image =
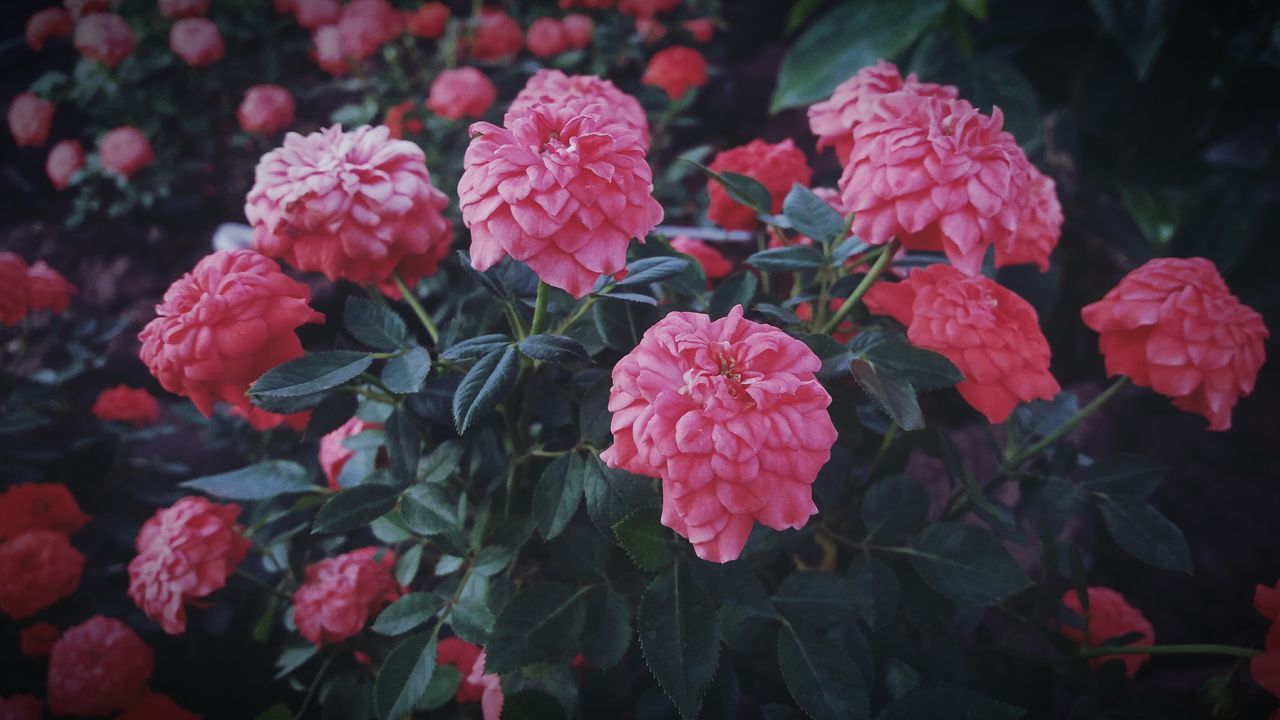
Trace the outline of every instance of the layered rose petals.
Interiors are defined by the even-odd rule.
[[[395,558],[391,551],[378,548],[367,547],[322,560],[307,567],[305,581],[293,595],[296,624],[301,635],[316,645],[339,642],[359,633],[371,617],[402,593],[392,574]]]
[[[805,156],[790,139],[771,144],[756,138],[747,144],[718,152],[708,167],[717,173],[732,172],[750,177],[758,181],[769,191],[773,213],[781,213],[783,201],[794,183],[808,186],[812,173]],[[755,210],[734,200],[719,182],[708,179],[707,185],[710,202],[707,214],[713,222],[727,229],[751,230],[758,225]]]
[[[1149,646],[1155,644],[1155,635],[1152,625],[1140,611],[1129,604],[1120,593],[1106,587],[1089,587],[1086,592],[1088,603],[1087,611],[1082,608],[1078,591],[1073,589],[1066,592],[1062,598],[1063,604],[1083,619],[1087,632],[1070,625],[1063,625],[1062,634],[1084,647],[1113,644],[1114,639],[1138,633],[1141,637],[1125,643],[1128,646]],[[1090,659],[1090,665],[1096,668],[1111,660],[1120,660],[1124,663],[1127,675],[1132,678],[1149,659],[1150,655],[1138,654],[1104,656]]]
[[[246,91],[243,99],[237,110],[237,118],[241,129],[246,132],[265,134],[274,134],[289,127],[295,120],[295,102],[287,89],[279,85],[263,84],[252,86]]]
[[[78,531],[90,521],[89,516],[82,512],[75,498],[66,486],[60,483],[26,483],[12,485],[0,493],[0,539],[14,538],[29,530],[47,530],[69,535]]]
[[[160,408],[156,398],[145,389],[134,388],[121,384],[115,387],[104,389],[97,397],[92,407],[93,415],[103,420],[126,423],[139,428],[156,422],[160,414]]]
[[[503,124],[509,127],[512,121],[526,115],[535,106],[542,105],[554,111],[568,109],[579,115],[590,112],[597,122],[597,132],[604,132],[615,136],[627,130],[638,133],[646,148],[650,139],[648,122],[644,109],[636,98],[620,90],[610,81],[594,75],[568,75],[556,69],[542,69],[535,73],[512,101],[504,117]]]
[[[1018,219],[1016,231],[995,245],[995,266],[1002,267],[1010,265],[1033,264],[1042,272],[1048,269],[1050,256],[1058,244],[1064,219],[1054,180],[1049,178],[1028,162],[1026,183],[1018,200]]]
[[[641,80],[644,84],[657,87],[662,90],[673,100],[681,98],[692,88],[705,86],[708,81],[707,64],[703,55],[695,49],[682,46],[672,46],[659,51],[651,57]]]
[[[75,48],[85,58],[98,61],[109,68],[113,68],[133,53],[136,43],[136,38],[130,25],[119,15],[103,12],[89,15],[78,21],[75,27],[73,41]]]
[[[141,699],[154,669],[154,654],[133,629],[119,620],[98,615],[79,625],[66,630],[52,649],[48,677],[48,701],[55,715],[97,716],[106,715],[131,707]]]
[[[155,160],[155,156],[147,136],[135,127],[123,126],[109,131],[101,136],[98,143],[99,160],[103,168],[126,178],[130,178]]]
[[[459,120],[465,117],[476,119],[482,118],[497,97],[497,90],[485,74],[476,68],[466,67],[443,70],[432,82],[426,104],[428,109],[440,116],[452,120]]]
[[[79,585],[85,562],[84,556],[72,546],[65,534],[51,530],[33,529],[0,543],[0,613],[19,620],[31,617],[74,593]]]

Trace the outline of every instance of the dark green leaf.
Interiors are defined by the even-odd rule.
[[[539,334],[530,336],[521,341],[518,345],[520,352],[534,360],[555,363],[563,363],[589,360],[590,356],[585,347],[578,341],[564,336]]]
[[[421,437],[411,417],[403,410],[396,410],[388,418],[385,425],[386,446],[393,473],[402,481],[410,481],[416,476],[418,464],[421,456]]]
[[[588,388],[579,407],[579,433],[584,442],[595,444],[609,437],[610,433],[611,414],[608,409],[608,402],[612,384],[611,378],[605,373]]]
[[[744,309],[749,308],[757,290],[758,282],[755,275],[749,272],[740,272],[732,275],[721,282],[713,291],[709,304],[710,315],[716,319],[724,317],[736,306],[741,305]]]
[[[873,247],[855,237],[849,237],[843,241],[832,250],[831,258],[830,262],[834,265],[842,265],[853,256],[869,251]]]
[[[510,338],[497,334],[490,334],[464,340],[444,350],[440,355],[440,359],[449,362],[480,358],[486,356],[511,344]]]
[[[1127,456],[1123,455],[1100,459],[1081,471],[1079,480],[1085,490],[1102,495],[1144,498],[1151,494],[1163,480],[1168,469],[1139,456]]]
[[[630,619],[632,610],[624,597],[607,586],[600,586],[589,591],[585,599],[586,607],[585,624],[582,639],[582,654],[590,667],[605,670],[613,667],[621,661],[630,643],[633,633]]]
[[[389,636],[399,635],[409,631],[433,619],[444,606],[446,599],[436,593],[420,592],[411,592],[401,597],[383,610],[378,616],[371,628],[374,632]]]
[[[911,564],[923,579],[933,588],[961,604],[980,606],[996,604],[1020,592],[1032,583],[1001,543],[989,532],[975,526],[950,523],[940,523],[927,528],[917,536],[912,546]]]
[[[437,666],[427,687],[416,706],[417,710],[436,710],[454,699],[458,688],[463,678],[462,673],[453,665],[445,663]],[[349,717],[342,720],[351,720]]]
[[[316,394],[343,384],[354,378],[368,368],[373,360],[367,353],[352,351],[330,351],[312,354],[283,363],[264,374],[248,391],[251,398],[277,399],[282,398],[299,398]]]
[[[889,477],[879,481],[868,490],[862,502],[861,513],[870,537],[881,543],[896,541],[927,523],[930,504],[928,495],[920,483],[907,475]]]
[[[630,474],[620,470],[606,469],[597,457],[592,454],[584,456],[583,467],[583,483],[588,513],[596,527],[607,536],[612,538],[612,526],[639,507],[654,506],[653,484],[650,478]]]
[[[850,578],[830,573],[818,572],[796,572],[787,576],[773,596],[773,602],[780,613],[794,623],[815,625],[827,628],[856,620],[858,609],[856,590]]]
[[[1164,0],[1090,0],[1090,5],[1106,30],[1112,35],[1134,67],[1139,80],[1145,78],[1154,60],[1165,40],[1168,3]]]
[[[450,626],[458,636],[471,643],[481,645],[487,643],[494,626],[495,619],[488,607],[480,598],[464,598],[451,611],[448,620]]]
[[[980,20],[986,20],[987,8],[988,0],[958,0],[959,6],[972,16]]]
[[[358,404],[357,397],[350,393],[333,393],[325,396],[323,400],[314,408],[303,436],[305,440],[315,440],[339,428],[354,415]]]
[[[436,667],[436,637],[434,633],[424,632],[405,639],[389,652],[378,673],[373,688],[374,703],[378,716],[381,720],[397,720],[410,714],[427,689]]]
[[[518,378],[520,361],[518,352],[510,345],[494,350],[476,362],[463,378],[459,385],[453,400],[453,415],[457,431],[463,435],[479,419],[493,411],[513,388]]]
[[[719,655],[719,630],[715,609],[710,597],[693,581],[683,564],[679,564],[656,577],[646,588],[641,599],[638,618],[639,635],[644,657],[652,673],[685,720],[692,720],[697,717],[703,696],[715,673]]]
[[[505,673],[533,663],[568,659],[576,652],[585,621],[585,604],[581,598],[585,590],[554,582],[545,582],[532,586],[512,597],[496,618],[486,649],[485,673]]]
[[[199,491],[215,497],[231,500],[261,500],[279,496],[319,491],[324,489],[309,482],[309,472],[297,463],[280,460],[272,460],[259,463],[234,471],[195,479],[181,483],[180,487]]]
[[[408,331],[404,320],[393,310],[384,304],[356,297],[349,297],[344,307],[343,320],[345,328],[349,334],[361,343],[382,351],[395,351],[407,343]]]
[[[856,558],[850,566],[849,573],[864,620],[869,628],[876,630],[888,624],[896,614],[901,598],[901,589],[900,584],[892,568],[881,560],[873,556],[869,558]]]
[[[860,333],[849,345],[854,358],[863,360],[882,370],[888,370],[906,379],[917,390],[927,390],[953,386],[963,380],[964,376],[952,362],[940,354],[914,346],[901,337],[892,336],[876,330]]]
[[[451,440],[440,444],[428,455],[424,462],[426,471],[420,482],[427,484],[438,484],[443,482],[451,476],[460,466],[465,447],[459,441]]]
[[[592,318],[601,339],[612,348],[627,352],[638,344],[644,333],[657,319],[657,313],[655,308],[645,305],[611,299],[602,295],[591,310]]]
[[[313,524],[312,533],[343,532],[360,528],[369,524],[394,508],[399,494],[396,488],[381,484],[371,483],[348,488],[330,497],[317,514]]]
[[[658,303],[657,299],[648,295],[636,293],[627,293],[611,292],[604,296],[613,300],[637,303],[655,307]]]
[[[318,650],[316,646],[308,644],[290,646],[282,650],[276,661],[276,671],[275,678],[279,679],[287,676],[300,668],[317,654]]]
[[[565,717],[565,711],[559,702],[551,696],[543,692],[532,690],[524,690],[504,699],[501,715],[502,720],[558,720]]]
[[[400,513],[405,525],[412,531],[421,535],[436,535],[448,532],[457,528],[456,506],[438,485],[424,485],[420,484],[411,488],[404,496],[401,504]]]
[[[1099,499],[1099,507],[1110,535],[1123,550],[1139,560],[1156,567],[1190,573],[1192,569],[1191,555],[1186,540],[1179,528],[1140,498],[1126,497],[1109,497]]]
[[[988,698],[965,688],[942,685],[915,689],[890,703],[878,720],[936,720],[941,717],[950,720],[1017,720],[1025,715],[1026,711]]]
[[[482,577],[488,577],[503,571],[513,561],[515,553],[511,548],[498,545],[494,545],[481,549],[475,556],[472,564],[473,572]]]
[[[660,512],[655,508],[639,508],[613,525],[614,533],[626,553],[639,568],[654,573],[671,563],[671,532],[660,523]]]
[[[386,388],[396,394],[411,394],[420,392],[433,364],[429,352],[422,347],[413,347],[402,354],[388,360],[381,373],[381,379]]]
[[[794,184],[784,201],[783,212],[794,229],[821,244],[828,244],[840,239],[846,223],[840,213],[810,190],[799,184]]]
[[[636,260],[627,266],[627,277],[615,282],[615,287],[632,287],[661,282],[681,274],[689,264],[689,260],[682,257],[653,257]]]
[[[403,586],[409,586],[417,576],[421,563],[424,546],[420,544],[415,544],[410,547],[397,558],[394,569],[396,580]]]
[[[778,637],[778,656],[783,678],[790,693],[800,707],[814,720],[859,720],[869,717],[869,694],[863,678],[850,656],[820,630],[785,624]]]
[[[822,254],[812,247],[797,245],[765,250],[756,253],[747,258],[746,263],[768,272],[797,272],[815,270],[823,266],[824,260]]]
[[[560,534],[577,509],[583,498],[584,464],[581,455],[575,452],[559,456],[545,468],[534,490],[533,515],[542,536],[549,540]]]
[[[881,368],[864,359],[852,359],[849,364],[849,368],[859,385],[896,424],[905,430],[918,430],[924,427],[923,415],[917,400],[915,390],[905,376],[889,368]]]

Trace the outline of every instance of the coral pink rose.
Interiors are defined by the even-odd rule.
[[[241,129],[246,132],[271,135],[286,129],[295,121],[295,103],[289,91],[280,85],[269,84],[251,86],[246,92],[237,112],[237,118]]]
[[[30,92],[25,92],[16,96],[9,106],[7,117],[9,128],[17,147],[41,147],[47,142],[55,109],[55,104]]]
[[[680,46],[674,46],[659,51],[652,56],[641,79],[642,83],[660,88],[673,100],[680,98],[692,88],[705,86],[708,81],[706,60],[700,52],[691,48]]]
[[[130,126],[124,126],[109,131],[100,138],[98,144],[99,159],[103,167],[125,178],[129,178],[153,162],[154,154],[147,137],[139,130]]]
[[[1087,622],[1087,635],[1078,628],[1066,625],[1061,628],[1063,635],[1084,647],[1089,647],[1112,644],[1113,639],[1137,633],[1142,637],[1124,644],[1138,647],[1155,645],[1155,637],[1152,625],[1139,610],[1130,605],[1119,592],[1106,587],[1089,587],[1086,592],[1088,603],[1088,612],[1082,609],[1078,591],[1071,589],[1064,594],[1061,602]],[[1132,678],[1149,659],[1149,655],[1127,654],[1106,656],[1090,659],[1090,664],[1094,669],[1111,660],[1120,660],[1124,663],[1127,675]]]
[[[47,530],[67,535],[77,532],[89,522],[90,518],[81,511],[73,495],[65,485],[60,483],[26,483],[13,485],[0,494],[0,539],[12,539],[29,530]]]
[[[371,617],[401,595],[401,589],[391,573],[396,558],[390,550],[367,547],[322,560],[307,567],[305,581],[293,595],[295,620],[300,634],[315,645],[340,642],[359,633]]]
[[[79,291],[59,273],[43,261],[37,261],[28,268],[27,275],[30,311],[48,310],[54,314],[61,314],[67,309],[70,297]]]
[[[210,0],[158,0],[158,6],[162,15],[172,18],[183,18],[194,17],[203,15],[208,11]]]
[[[617,6],[618,12],[624,15],[640,18],[651,18],[658,14],[669,12],[679,6],[682,0],[619,0]]]
[[[360,61],[369,58],[385,43],[397,37],[404,30],[402,16],[385,0],[354,0],[342,7],[337,24],[343,56]]]
[[[809,185],[812,173],[805,156],[790,139],[774,144],[756,139],[744,145],[718,152],[708,167],[717,173],[730,172],[746,175],[760,182],[769,192],[772,203],[771,211],[775,214],[781,212],[783,203],[793,184]],[[710,202],[707,214],[713,222],[727,229],[751,230],[758,225],[755,210],[732,199],[718,182],[708,179],[707,185]]]
[[[443,70],[433,81],[426,102],[426,107],[441,117],[452,120],[457,120],[467,117],[478,119],[482,117],[497,98],[497,89],[484,73],[472,67]]]
[[[202,716],[184,709],[168,696],[153,692],[148,692],[140,701],[118,716],[115,720],[202,720]]]
[[[25,30],[26,43],[34,51],[40,51],[49,39],[71,37],[74,27],[74,22],[70,13],[63,8],[53,7],[39,10],[28,19]]]
[[[140,358],[167,391],[189,398],[203,415],[210,416],[216,402],[224,402],[241,411],[255,428],[266,429],[286,422],[297,428],[305,424],[307,414],[277,415],[254,407],[246,396],[247,389],[267,370],[304,354],[295,329],[307,323],[323,321],[323,316],[309,308],[310,288],[284,275],[275,261],[251,249],[215,252],[201,260],[192,271],[173,283],[156,309],[158,315],[137,336],[142,344]]]
[[[714,21],[710,18],[700,18],[683,21],[682,27],[691,35],[695,42],[707,44],[714,37],[715,27]]]
[[[482,12],[469,44],[471,57],[478,61],[496,61],[509,59],[518,53],[523,43],[522,33],[519,25],[508,13],[492,8],[485,8]]]
[[[77,22],[74,32],[73,43],[78,52],[85,58],[98,61],[109,68],[113,68],[132,54],[136,44],[136,38],[130,25],[121,16],[110,13],[98,13],[86,16]]]
[[[450,14],[450,9],[445,3],[432,1],[426,3],[414,10],[405,12],[404,19],[408,33],[417,37],[432,39],[440,37],[444,34]]]
[[[729,276],[733,269],[733,263],[726,258],[721,252],[712,246],[698,239],[686,237],[676,237],[671,240],[671,246],[676,250],[694,258],[702,268],[709,284],[713,281]]]
[[[343,53],[340,33],[336,25],[325,25],[314,30],[312,36],[312,54],[314,61],[324,70],[335,77],[345,74],[349,69],[348,61]]]
[[[61,635],[61,630],[55,625],[46,622],[34,624],[22,630],[19,635],[20,652],[23,656],[35,659],[47,658],[50,654],[53,646]],[[1,713],[0,718],[5,717]]]
[[[353,417],[337,429],[320,438],[318,453],[318,460],[329,487],[334,490],[342,489],[339,480],[342,470],[355,452],[344,445],[346,440],[368,430],[381,429],[381,424],[368,422]]]
[[[454,636],[439,640],[437,647],[437,666],[452,665],[463,675],[455,695],[456,703],[467,703],[481,701],[486,685],[470,682],[471,671],[482,651],[480,647]]]
[[[170,49],[192,67],[206,67],[223,58],[224,50],[224,42],[221,34],[214,22],[202,17],[192,17],[179,20],[171,27],[169,38]]]
[[[1265,339],[1269,336],[1261,315],[1234,297],[1211,261],[1203,258],[1160,258],[1151,260],[1128,274],[1100,300],[1082,309],[1083,323],[1100,333],[1099,343],[1108,375],[1125,375],[1136,384],[1172,398],[1175,407],[1206,417],[1211,431],[1231,428],[1231,412],[1239,398],[1251,393],[1265,356]]]
[[[314,31],[322,27],[333,25],[337,22],[342,8],[336,0],[297,0],[294,10],[295,18],[302,27]]]
[[[43,706],[40,700],[32,695],[19,694],[6,697],[0,697],[0,720],[42,720],[44,713]]]
[[[568,109],[577,114],[590,114],[596,119],[598,132],[603,132],[616,136],[625,131],[630,131],[639,135],[643,145],[647,148],[650,138],[649,127],[645,111],[636,98],[620,90],[610,81],[594,75],[568,75],[556,69],[542,69],[535,73],[512,101],[502,122],[509,127],[514,119],[527,114],[532,107],[542,105],[554,110]]]
[[[1050,349],[1040,328],[1034,307],[1013,292],[982,276],[968,276],[948,265],[936,264],[912,271],[902,283],[878,282],[865,296],[866,307],[873,313],[889,315],[907,327],[907,338],[915,346],[944,355],[965,375],[956,388],[962,397],[993,424],[1003,422],[1019,403],[1038,399],[1051,400],[1061,389],[1049,371]]]
[[[386,282],[402,263],[414,263],[418,273],[433,272],[452,239],[451,225],[442,214],[449,199],[432,185],[422,149],[414,143],[391,138],[388,128],[363,126],[348,133],[336,126],[307,136],[289,132],[283,146],[264,155],[255,171],[255,184],[247,197],[245,209],[258,249],[301,270],[322,272],[330,281],[342,278],[358,283]]]
[[[525,32],[525,44],[531,54],[540,58],[547,58],[556,56],[564,52],[569,48],[561,22],[553,18],[542,17],[533,21]]]
[[[129,595],[138,607],[169,634],[180,634],[186,630],[186,605],[202,599],[224,586],[227,579],[244,558],[251,544],[236,521],[241,510],[237,504],[214,504],[203,497],[184,497],[170,507],[158,510],[142,527],[136,539],[137,555],[128,563]]]
[[[97,716],[108,714],[131,707],[142,698],[154,668],[154,654],[133,629],[119,620],[98,615],[77,626],[67,629],[52,649],[48,677],[48,701],[54,713],[60,715]]]
[[[1018,201],[1019,209],[1017,230],[995,245],[995,263],[997,267],[1034,263],[1042,273],[1048,269],[1050,257],[1059,240],[1064,219],[1061,205],[1057,196],[1055,182],[1028,162],[1027,167],[1027,180]]]
[[[614,444],[600,456],[611,467],[662,479],[662,523],[690,541],[700,559],[724,563],[738,558],[756,521],[775,530],[803,527],[816,511],[810,487],[828,459],[837,434],[826,409],[832,398],[814,376],[822,362],[806,345],[773,327],[744,319],[739,305],[724,319],[712,321],[706,314],[671,312],[647,331],[638,346],[614,366],[609,406]]]
[[[501,688],[501,677],[496,674],[488,674],[484,673],[485,654],[482,649],[477,656],[471,669],[464,682],[473,687],[483,687],[480,699],[483,720],[500,720],[504,703],[504,698]]]
[[[459,200],[464,223],[472,230],[471,260],[474,268],[484,271],[508,255],[527,264],[544,281],[579,298],[589,293],[600,274],[611,275],[624,269],[630,237],[644,238],[662,218],[662,208],[652,196],[652,175],[640,137],[630,130],[614,135],[600,127],[590,108],[581,116],[572,110],[534,107],[500,127],[484,122],[471,126],[472,141],[464,156],[465,170],[459,184]]]
[[[561,20],[561,27],[568,49],[582,49],[591,44],[594,33],[594,23],[590,17],[579,13],[572,13],[564,16]]]
[[[21,257],[11,252],[0,252],[0,324],[15,326],[27,315],[30,309],[30,294],[28,288],[28,265]]]
[[[72,179],[85,165],[85,155],[81,144],[75,140],[62,140],[52,148],[46,161],[46,173],[53,186],[59,190],[63,190],[71,183]]]
[[[92,407],[93,416],[103,420],[127,423],[136,427],[142,427],[155,423],[160,415],[160,408],[156,398],[144,389],[121,384],[116,387],[105,389],[98,395]]]
[[[85,561],[84,556],[72,546],[65,534],[49,530],[36,529],[26,531],[14,538],[0,543],[0,612],[19,620],[30,617],[74,593],[79,584]]]

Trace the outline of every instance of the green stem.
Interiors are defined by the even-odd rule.
[[[1005,464],[1005,470],[1015,470],[1044,449],[1054,444],[1071,431],[1099,408],[1128,383],[1128,377],[1120,376],[1111,385],[1064,423],[1040,440],[1009,459]]]
[[[542,333],[546,330],[547,320],[547,312],[550,295],[550,286],[540,280],[538,285],[534,315],[532,319],[530,330],[530,335],[536,335]]]
[[[1202,654],[1223,655],[1240,658],[1250,659],[1263,654],[1259,650],[1235,646],[1215,644],[1181,644],[1179,645],[1131,646],[1101,646],[1081,648],[1078,652],[1079,657],[1088,658],[1116,655],[1179,655]]]
[[[598,298],[594,295],[590,295],[584,300],[578,303],[577,307],[572,312],[561,324],[555,333],[561,335],[566,334],[579,319],[594,305]]]
[[[821,329],[821,333],[828,334],[836,330],[840,324],[852,311],[857,304],[889,265],[898,248],[898,241],[896,237],[878,251],[872,251],[868,256],[878,252],[879,256],[868,272],[842,305]]]
[[[415,295],[406,284],[398,273],[392,273],[392,279],[395,285],[420,321],[430,337],[433,343],[438,343],[439,331]]]
[[[320,683],[335,655],[331,653],[326,656],[317,672],[315,677],[309,687],[297,712],[294,716],[294,720],[299,720],[305,716],[306,711],[318,688]]]

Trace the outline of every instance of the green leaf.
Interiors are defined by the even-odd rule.
[[[685,159],[705,174],[713,181],[721,185],[729,196],[735,201],[751,208],[759,214],[770,214],[772,206],[772,199],[768,189],[758,181],[748,176],[731,172],[718,173],[700,164]]]
[[[869,558],[857,558],[851,563],[848,573],[853,583],[853,587],[860,604],[863,618],[869,628],[876,630],[888,624],[896,614],[901,598],[901,586],[892,568],[882,560],[873,556]]]
[[[255,716],[255,720],[293,720],[294,714],[286,704],[282,703],[277,703],[265,711]]]
[[[362,373],[370,366],[372,359],[367,353],[352,351],[329,351],[309,355],[286,362],[268,371],[251,386],[248,395],[255,400],[260,399],[299,398],[319,393],[344,384]]]
[[[964,380],[963,373],[947,358],[937,353],[914,346],[904,338],[888,334],[877,329],[861,333],[849,342],[849,348],[854,358],[864,360],[879,369],[887,369],[904,378],[917,390],[935,389],[952,386]]]
[[[515,552],[510,548],[498,545],[483,548],[476,553],[472,564],[473,572],[482,577],[488,577],[503,571],[514,559]]]
[[[746,263],[768,272],[794,272],[811,271],[821,268],[824,263],[823,255],[812,247],[797,245],[793,246],[763,250],[752,255],[746,259]]]
[[[682,257],[652,257],[633,261],[627,267],[627,277],[615,282],[615,287],[631,287],[647,285],[661,282],[680,275],[689,265],[689,261]]]
[[[1139,499],[1147,497],[1158,487],[1167,472],[1167,468],[1152,462],[1141,456],[1129,456],[1121,455],[1098,460],[1080,472],[1079,480],[1085,490],[1099,495],[1130,497]]]
[[[906,377],[891,369],[878,367],[868,360],[856,358],[849,361],[850,370],[858,384],[897,425],[907,431],[923,429],[925,425],[922,411],[919,406],[914,388]]]
[[[845,222],[840,213],[810,190],[799,184],[794,184],[783,202],[783,213],[795,230],[824,245],[840,240],[845,228]]]
[[[411,417],[403,410],[396,410],[388,417],[385,426],[386,447],[393,473],[402,481],[411,481],[416,475],[421,455],[421,437]]]
[[[424,632],[405,639],[389,652],[380,669],[374,683],[373,694],[376,711],[380,720],[398,720],[411,712],[424,694],[435,671],[437,654],[435,633]]]
[[[420,568],[424,548],[423,544],[413,544],[396,559],[394,574],[397,581],[403,586],[409,586],[416,577]]]
[[[388,360],[381,373],[381,380],[388,390],[397,394],[412,394],[421,391],[432,365],[430,354],[425,348],[413,347],[405,352]]]
[[[325,489],[309,481],[309,472],[297,463],[281,460],[269,460],[234,471],[199,478],[180,483],[180,487],[194,490],[219,498],[231,500],[262,500],[279,496],[321,491]]]
[[[584,443],[601,444],[610,436],[610,427],[612,416],[608,409],[608,402],[612,384],[611,378],[606,374],[596,380],[585,392],[578,411],[578,421],[579,433]]]
[[[979,20],[986,20],[988,5],[988,0],[958,0],[958,5],[973,17]]]
[[[465,447],[459,441],[451,440],[440,444],[427,456],[423,465],[427,469],[420,481],[426,484],[437,484],[445,482],[460,466]]]
[[[671,563],[670,545],[672,532],[660,524],[660,512],[655,508],[641,508],[629,514],[614,525],[613,530],[625,552],[639,568],[654,573]]]
[[[381,351],[395,351],[407,343],[408,331],[405,322],[397,313],[385,304],[356,297],[349,297],[344,307],[343,321],[346,331],[359,342]]]
[[[440,359],[449,362],[479,358],[489,355],[510,345],[512,341],[506,335],[490,334],[467,339],[459,342],[445,349],[440,355]]]
[[[604,670],[614,667],[621,661],[633,636],[631,621],[631,609],[625,598],[606,584],[589,590],[585,598],[586,611],[581,650],[586,661],[591,667]]]
[[[325,396],[313,410],[303,436],[304,440],[316,440],[331,432],[335,431],[354,415],[358,405],[357,397],[350,393],[333,393]]]
[[[612,538],[612,527],[621,519],[641,507],[652,506],[654,498],[651,479],[617,470],[607,469],[593,453],[583,457],[583,484],[588,514],[598,529],[607,536]]]
[[[657,319],[657,313],[655,308],[645,305],[613,299],[606,295],[600,297],[591,310],[592,318],[601,339],[612,348],[622,351],[628,351],[638,344],[644,333]]]
[[[850,656],[819,629],[784,624],[778,639],[778,656],[784,682],[795,701],[813,720],[858,720],[869,717],[869,695],[864,679]]]
[[[783,60],[770,108],[771,112],[811,104],[830,96],[836,86],[864,67],[872,65],[882,58],[891,60],[911,45],[926,28],[941,17],[949,4],[944,0],[899,0],[895,2],[854,2],[842,4],[813,23],[794,43]]]
[[[445,604],[445,598],[435,593],[423,592],[411,592],[401,597],[383,610],[378,616],[371,628],[374,632],[384,635],[391,636],[403,634],[433,619]]]
[[[413,487],[404,494],[401,504],[400,513],[406,526],[415,533],[428,536],[441,534],[457,529],[456,503],[452,502],[439,485],[426,485],[420,484]]]
[[[749,307],[756,294],[758,283],[756,276],[749,272],[740,272],[732,275],[721,282],[713,291],[709,304],[710,316],[716,319],[724,317],[736,306],[741,305],[744,309]]]
[[[279,679],[287,676],[300,668],[318,653],[318,648],[310,644],[289,646],[282,650],[275,663],[276,670],[275,679]]]
[[[524,690],[504,699],[501,714],[502,720],[558,720],[565,717],[565,710],[557,700],[546,693],[534,690]]]
[[[505,673],[533,663],[569,659],[576,651],[585,621],[585,605],[581,599],[585,589],[554,582],[545,582],[532,586],[512,597],[496,618],[486,649],[485,673]]]
[[[455,424],[459,434],[465,434],[475,422],[495,409],[516,384],[520,364],[519,355],[515,348],[509,345],[492,351],[476,362],[463,378],[453,399],[452,407]]]
[[[1166,37],[1166,20],[1169,14],[1169,6],[1166,0],[1090,0],[1090,6],[1108,33],[1112,35],[1133,66],[1139,79],[1145,78]]]
[[[1025,715],[1026,710],[1001,703],[962,687],[941,685],[914,689],[889,704],[881,714],[879,720],[936,720],[944,717],[950,720],[1018,720]]]
[[[773,602],[780,613],[794,623],[815,625],[828,628],[855,620],[859,610],[856,589],[850,578],[830,573],[818,572],[796,572],[787,576],[773,596]]]
[[[696,719],[706,689],[715,675],[719,654],[719,627],[714,606],[710,598],[693,580],[683,564],[679,564],[655,578],[645,590],[641,598],[638,619],[640,641],[644,657],[652,673],[685,720]]]
[[[538,334],[527,337],[518,344],[519,351],[526,356],[534,360],[553,363],[563,363],[590,360],[590,355],[582,344],[572,338],[563,336]]]
[[[320,509],[315,518],[312,533],[326,533],[343,532],[360,528],[369,524],[394,508],[399,494],[396,488],[386,485],[371,483],[348,488],[332,496]]]
[[[1140,498],[1128,497],[1100,497],[1099,506],[1109,533],[1120,548],[1138,560],[1159,568],[1192,573],[1192,563],[1189,547],[1180,529]]]
[[[862,502],[861,513],[870,538],[882,543],[895,541],[924,525],[928,519],[930,504],[928,495],[920,483],[907,475],[890,476],[877,482],[867,491]]]
[[[457,635],[465,640],[474,644],[483,645],[488,642],[490,634],[494,627],[495,619],[492,613],[481,598],[463,598],[450,612],[448,620],[450,626]]]
[[[533,517],[543,538],[549,540],[560,534],[576,511],[583,498],[584,464],[581,455],[575,452],[559,456],[545,468],[535,487],[533,501]]]
[[[455,698],[457,690],[463,679],[462,673],[453,665],[447,663],[438,664],[421,698],[416,705],[416,710],[434,710],[443,706]]]
[[[931,587],[961,604],[979,606],[993,605],[1013,596],[1030,585],[1030,580],[1001,543],[989,532],[975,526],[949,523],[931,525],[918,535],[912,545],[913,553],[910,557],[913,568]]]

